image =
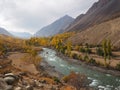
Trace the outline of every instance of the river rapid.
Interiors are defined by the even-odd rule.
[[[64,60],[56,55],[56,51],[51,49],[45,48],[43,48],[43,50],[40,55],[48,64],[55,67],[55,70],[63,74],[63,75],[67,75],[72,71],[84,74],[88,77],[88,79],[92,81],[90,84],[90,86],[95,88],[97,90],[120,90],[120,77],[118,77],[108,74],[103,73],[90,69],[86,68],[86,67],[81,65],[77,65],[73,63],[71,63],[66,60]]]

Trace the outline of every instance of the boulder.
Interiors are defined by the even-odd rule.
[[[20,87],[16,87],[15,90],[24,90]]]
[[[7,83],[3,80],[5,79],[0,78],[0,90],[5,90],[7,86]]]
[[[7,75],[6,73],[4,78],[5,82],[9,85],[12,85],[16,83],[17,83],[17,82],[19,78],[15,75],[12,73],[8,73]]]
[[[33,87],[33,86],[28,85],[27,87],[26,85],[26,90],[34,90]]]
[[[15,82],[15,78],[13,77],[5,77],[4,79],[7,84],[9,85],[13,85]]]

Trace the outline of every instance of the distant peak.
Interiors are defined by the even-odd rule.
[[[61,18],[72,18],[74,17],[68,16],[70,15],[66,15]]]
[[[64,17],[71,17],[69,15],[65,15]]]

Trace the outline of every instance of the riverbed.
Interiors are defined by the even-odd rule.
[[[86,67],[81,64],[80,65],[78,64],[68,62],[70,61],[64,60],[56,55],[57,54],[55,50],[50,49],[46,48],[43,48],[43,50],[40,55],[48,64],[55,67],[55,70],[65,75],[68,75],[71,71],[78,72],[78,73],[85,74],[88,78],[88,79],[92,81],[90,84],[90,86],[95,88],[97,90],[120,90],[120,77],[115,76],[108,74],[102,73],[98,71],[90,69]]]

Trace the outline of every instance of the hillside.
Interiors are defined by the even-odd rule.
[[[73,44],[83,44],[88,43],[94,45],[101,44],[104,39],[109,39],[111,40],[113,45],[116,47],[120,48],[119,44],[120,46],[120,18],[116,18],[116,19],[108,21],[109,22],[105,22],[98,25],[96,25],[88,29],[78,33],[72,37],[68,39],[71,41],[72,41]]]
[[[5,29],[0,27],[0,34],[9,35],[7,36],[12,36],[12,34],[11,34],[6,30]]]
[[[71,17],[67,15],[57,20],[51,24],[45,27],[44,27],[37,32],[36,32],[34,36],[41,37],[45,37],[52,36],[59,33],[62,33],[64,30],[65,29],[71,24],[71,21],[72,23],[74,19]]]
[[[120,16],[120,0],[99,0],[98,2],[94,3],[90,9],[88,10],[86,14],[82,14],[76,18],[74,22],[70,25],[71,26],[67,28],[66,31],[79,31],[87,29],[87,28],[92,27],[92,26],[103,22],[106,21],[113,19]]]

